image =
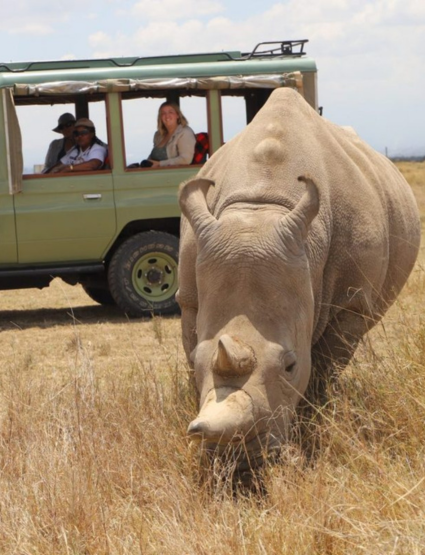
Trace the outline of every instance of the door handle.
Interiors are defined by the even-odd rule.
[[[102,198],[102,195],[100,194],[84,194],[83,197],[86,200],[98,200]]]

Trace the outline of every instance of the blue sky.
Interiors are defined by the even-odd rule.
[[[421,0],[288,0],[279,2],[268,0],[139,0],[73,0],[65,4],[51,0],[17,0],[3,4],[0,25],[0,61],[11,61],[169,54],[229,50],[249,51],[259,41],[308,38],[307,53],[316,60],[319,70],[319,103],[324,107],[324,116],[340,125],[352,125],[361,137],[379,151],[394,155],[425,154],[425,2]]]

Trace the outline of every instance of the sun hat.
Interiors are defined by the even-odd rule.
[[[86,118],[81,118],[76,121],[75,126],[76,127],[80,126],[88,128],[92,130],[95,130],[95,126],[93,122],[90,119]]]
[[[63,113],[59,118],[57,127],[54,128],[53,131],[59,133],[61,132],[62,127],[68,123],[73,122],[75,123],[76,119],[74,115],[70,113]]]

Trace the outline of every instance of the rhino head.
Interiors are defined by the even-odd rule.
[[[239,449],[241,467],[259,465],[268,454],[275,452],[286,439],[295,409],[308,384],[311,365],[310,356],[314,314],[314,304],[309,265],[305,245],[309,228],[319,209],[319,195],[311,178],[299,177],[308,186],[293,210],[281,205],[237,202],[228,206],[217,219],[209,212],[206,197],[211,182],[204,179],[195,179],[183,185],[180,192],[181,208],[191,227],[196,241],[196,277],[198,308],[196,323],[197,343],[190,356],[200,397],[200,412],[187,428],[190,438],[200,440],[207,449],[223,452],[231,448]]]

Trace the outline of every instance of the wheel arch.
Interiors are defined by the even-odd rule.
[[[134,220],[126,224],[122,229],[105,256],[105,264],[108,265],[114,253],[124,241],[138,233],[152,231],[165,232],[180,238],[180,217],[172,217],[170,218],[161,218],[141,220]]]

